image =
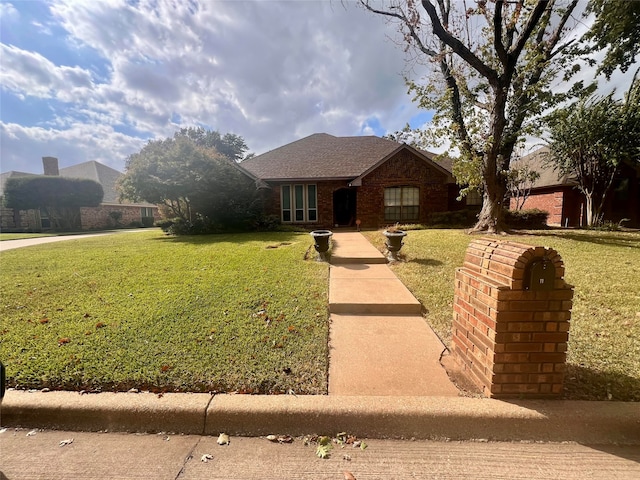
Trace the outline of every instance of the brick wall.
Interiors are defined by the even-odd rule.
[[[542,247],[533,247],[513,242],[504,242],[482,239],[472,242],[467,250],[463,267],[456,271],[453,321],[452,352],[455,359],[468,377],[490,397],[530,396],[535,397],[556,396],[562,393],[573,292],[573,288],[564,281],[564,267],[561,257],[554,250]],[[527,266],[537,259],[547,260],[554,267],[553,290],[526,290]]]
[[[449,188],[447,184],[445,175],[409,152],[403,151],[363,178],[362,185],[358,190],[357,205],[357,215],[365,228],[375,228],[388,225],[384,218],[384,191],[385,187],[402,186],[411,186],[420,188],[420,210],[418,223],[426,223],[429,213],[446,211],[448,207]]]
[[[549,215],[547,223],[552,226],[582,226],[582,211],[584,201],[578,192],[571,187],[560,187],[555,190],[542,190],[531,194],[524,203],[523,209],[537,209],[547,211]],[[510,209],[516,209],[515,200],[511,198]]]
[[[140,223],[142,219],[141,207],[132,205],[120,204],[116,205],[101,205],[98,207],[83,207],[80,209],[82,230],[110,228],[121,226],[129,226],[135,222]],[[117,225],[114,220],[109,214],[115,211],[122,213]],[[157,207],[153,207],[154,221],[160,220],[161,217]]]
[[[288,182],[271,183],[272,189],[265,199],[265,212],[281,217],[281,205],[280,188],[284,183],[289,185],[304,183],[317,185],[318,221],[311,224],[294,223],[310,229],[331,229],[335,223],[333,199],[335,191],[346,188],[356,189],[356,218],[360,219],[362,228],[376,228],[388,225],[384,218],[384,188],[396,186],[414,186],[420,188],[420,215],[417,223],[426,223],[429,213],[447,211],[449,207],[450,187],[446,182],[446,176],[409,152],[405,151],[388,160],[372,172],[363,178],[361,187],[348,187],[348,181]]]

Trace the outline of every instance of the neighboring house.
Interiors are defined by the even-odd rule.
[[[540,177],[533,185],[530,195],[524,204],[523,209],[539,209],[549,212],[548,224],[552,226],[576,227],[586,225],[585,199],[583,195],[576,187],[577,183],[575,179],[569,176],[559,176],[557,171],[551,166],[545,164],[546,157],[549,153],[549,148],[543,147],[523,157],[520,161],[527,164],[534,170],[540,172]],[[623,219],[630,219],[622,224],[628,227],[640,227],[640,168],[625,163],[621,165],[620,169],[607,196],[603,212],[604,221],[618,222]],[[513,198],[510,207],[514,208]]]
[[[44,175],[50,175],[94,180],[102,185],[104,193],[103,202],[97,207],[81,207],[80,212],[80,221],[82,230],[110,228],[124,226],[149,226],[161,218],[157,206],[149,203],[119,203],[116,182],[123,173],[95,161],[90,161],[64,168],[58,169],[58,160],[54,157],[43,157]],[[44,213],[37,210],[17,211],[5,208],[0,201],[0,228],[3,232],[40,231],[50,229],[50,222]],[[9,178],[14,177],[34,176],[35,174],[12,171],[0,175],[0,198],[3,194],[5,183]]]
[[[374,136],[338,137],[322,133],[312,135],[258,156],[243,161],[240,166],[268,187],[266,197],[267,213],[277,215],[283,224],[294,224],[310,228],[330,228],[338,226],[355,226],[358,219],[362,227],[375,228],[396,223],[425,223],[430,213],[460,209],[464,204],[455,200],[459,192],[450,171],[434,159],[435,155],[401,144]]]

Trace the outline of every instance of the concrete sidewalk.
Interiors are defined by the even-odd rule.
[[[570,441],[586,444],[621,444],[640,445],[640,404],[619,402],[540,401],[508,401],[460,397],[439,362],[444,347],[417,311],[392,314],[389,307],[415,308],[416,301],[386,266],[377,263],[382,256],[360,234],[339,232],[335,237],[330,279],[330,308],[331,312],[329,396],[261,395],[238,395],[123,393],[82,394],[75,392],[32,392],[9,390],[0,409],[1,426],[69,430],[143,432],[172,432],[201,435],[216,435],[222,432],[234,435],[257,436],[274,433],[292,435],[349,433],[368,438],[402,438],[467,440],[482,439],[501,441]],[[365,259],[366,263],[356,263],[356,258]],[[343,295],[349,289],[353,294]]]
[[[400,281],[386,264],[386,258],[358,232],[333,233],[329,287],[330,333],[329,376],[329,395],[449,396],[457,396],[459,392],[449,379],[439,360],[446,349],[421,315],[422,305]]]
[[[438,442],[365,439],[367,449],[335,445],[327,459],[320,459],[315,454],[316,445],[305,445],[303,439],[295,438],[292,443],[284,444],[270,442],[264,438],[231,437],[229,446],[217,445],[215,436],[175,435],[168,434],[140,435],[117,433],[92,433],[65,431],[35,431],[10,429],[0,434],[0,480],[33,479],[59,480],[96,479],[210,480],[257,479],[336,480],[348,478],[344,472],[349,472],[356,479],[444,479],[482,478],[520,480],[546,480],[554,478],[566,480],[602,479],[630,480],[640,478],[640,449],[634,446],[588,446],[571,443],[561,444],[469,442]]]

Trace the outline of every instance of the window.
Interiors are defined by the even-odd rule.
[[[483,201],[482,194],[479,190],[475,189],[471,190],[470,189],[466,195],[466,205],[469,206],[477,206],[482,205]]]
[[[318,220],[317,199],[317,189],[316,185],[309,185],[298,184],[294,185],[281,185],[281,202],[282,222],[315,222]]]
[[[385,221],[394,222],[416,221],[419,220],[419,188],[415,187],[392,187],[384,189],[384,215]]]
[[[153,217],[153,209],[150,207],[141,207],[141,217]]]

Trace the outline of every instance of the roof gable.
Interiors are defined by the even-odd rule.
[[[118,193],[116,187],[117,181],[122,173],[112,168],[95,161],[89,161],[60,169],[60,176],[70,178],[77,178],[93,180],[101,184],[104,192],[103,203],[118,203]]]
[[[558,171],[554,168],[552,164],[546,164],[551,153],[549,148],[545,146],[537,149],[512,163],[512,167],[517,167],[520,165],[527,165],[530,169],[539,173],[540,177],[533,183],[532,188],[541,188],[570,185],[571,187],[577,183],[568,175],[560,175]]]
[[[443,167],[432,160],[427,152],[421,152],[409,146],[375,136],[337,137],[324,133],[314,134],[242,162],[241,166],[260,179],[267,181],[336,180],[354,180],[368,174],[403,148],[409,149],[424,160],[429,162],[450,176]]]

